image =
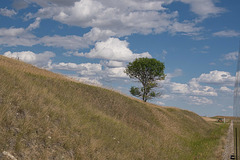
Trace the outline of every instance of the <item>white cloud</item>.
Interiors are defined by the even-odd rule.
[[[175,94],[189,95],[200,96],[216,96],[218,95],[216,91],[213,87],[207,86],[200,85],[198,79],[194,78],[191,79],[188,83],[184,84],[185,83],[180,83],[172,82],[171,79],[182,75],[182,71],[181,69],[177,69],[172,73],[168,73],[166,79],[163,81],[158,82],[163,86],[163,88],[169,92]]]
[[[92,42],[100,41],[104,41],[108,39],[109,37],[117,35],[115,33],[110,30],[102,30],[98,28],[92,28],[91,31],[85,34],[84,35],[83,37],[86,42],[88,40]]]
[[[20,0],[14,0],[12,4],[12,5],[15,9],[20,10],[28,7],[28,3],[27,2],[23,0],[24,1]]]
[[[37,37],[30,33],[26,30],[23,28],[0,28],[0,45],[15,46],[19,45],[26,46],[30,46],[34,45],[38,43]]]
[[[119,6],[120,9],[133,11],[138,10],[145,11],[158,10],[162,10],[166,9],[162,6],[164,2],[162,1],[157,1],[147,0],[149,1],[143,0],[117,0],[119,1],[111,0],[106,1],[104,0],[98,0],[105,6],[110,7],[115,6]]]
[[[92,45],[97,41],[105,40],[110,37],[115,35],[112,31],[108,30],[101,30],[98,28],[92,28],[91,31],[85,34],[81,37],[81,36],[72,35],[64,36],[57,36],[59,35],[51,36],[45,36],[40,39],[41,43],[42,43],[46,46],[62,47],[66,49],[71,49],[75,50],[83,48],[88,48],[90,44],[91,45]],[[71,54],[70,51],[69,54]]]
[[[5,52],[4,55],[5,56],[12,58],[18,59],[24,61],[24,62],[32,64],[38,67],[50,69],[51,67],[51,62],[52,64],[51,58],[56,56],[55,55],[53,52],[47,51],[46,51],[42,53],[37,54],[33,52],[29,51],[16,52],[12,52],[8,51],[9,52]]]
[[[183,72],[182,69],[178,69],[180,68],[176,69],[175,69],[173,73],[169,73],[167,74],[167,78],[171,78],[170,79],[174,77],[177,77],[182,76]]]
[[[177,11],[171,12],[166,12],[167,9],[162,6],[167,2],[162,1],[148,0],[149,1],[141,0],[123,0],[117,1],[111,0],[107,1],[85,0],[78,1],[74,0],[68,1],[45,0],[41,1],[35,0],[28,0],[27,3],[19,3],[23,6],[18,9],[24,8],[31,3],[36,3],[42,7],[38,11],[34,16],[31,12],[25,16],[31,18],[36,18],[34,22],[25,28],[0,28],[0,45],[15,46],[21,45],[24,46],[32,46],[38,44],[42,44],[46,46],[58,47],[62,47],[66,49],[76,50],[88,47],[99,41],[104,41],[111,37],[121,37],[126,35],[130,35],[134,33],[148,34],[153,33],[160,33],[168,31],[172,33],[180,33],[191,36],[198,35],[202,28],[196,26],[195,22],[186,21],[182,22],[177,22],[178,13]],[[83,27],[92,27],[92,30],[81,37],[76,35],[58,36],[60,35],[50,36],[46,36],[39,38],[32,34],[31,31],[39,27],[42,18],[51,18],[65,24]],[[14,5],[19,2],[14,1]],[[6,10],[6,8],[1,10],[2,12]]]
[[[41,20],[39,17],[37,18],[36,18],[35,22],[29,25],[27,29],[25,29],[30,31],[39,27]]]
[[[35,3],[41,6],[41,7],[56,6],[70,6],[74,4],[74,2],[78,1],[80,0],[66,0],[68,1],[64,0],[24,0],[25,3]],[[16,0],[14,1],[18,1],[20,0]]]
[[[215,71],[210,71],[210,73],[208,74],[204,74],[206,73],[201,74],[199,78],[196,78],[196,82],[197,81],[201,83],[216,84],[218,84],[232,86],[234,85],[235,77],[230,74],[229,72],[214,70]]]
[[[78,49],[87,48],[91,45],[98,41],[104,41],[108,39],[110,37],[115,35],[116,34],[109,30],[102,30],[98,28],[93,28],[87,33],[82,36],[71,35],[63,36],[56,35],[54,36],[45,36],[41,38],[39,38],[29,32],[39,27],[41,20],[40,18],[36,18],[36,20],[25,29],[26,28],[0,28],[0,44],[11,46],[16,46],[20,45],[25,46],[32,46],[38,44],[42,44],[46,46],[61,47],[65,48],[66,49],[76,50]]]
[[[133,53],[128,47],[128,42],[119,40],[120,39],[114,38],[110,38],[106,41],[102,42],[98,42],[95,44],[95,48],[94,48],[88,53],[78,53],[74,55],[80,56],[84,56],[90,58],[95,58],[111,60],[118,61],[124,61],[128,62],[141,57],[146,57],[151,58],[151,55],[147,52],[139,54]]]
[[[175,98],[179,97],[184,98],[190,102],[191,104],[200,105],[204,105],[211,104],[214,102],[208,97],[214,97],[218,96],[218,92],[220,94],[224,94],[233,93],[233,90],[227,87],[228,86],[233,86],[235,79],[235,77],[231,76],[229,72],[220,71],[214,70],[216,71],[212,71],[208,74],[202,74],[197,78],[193,78],[187,83],[186,84],[182,83],[172,82],[171,79],[176,76],[178,76],[182,74],[182,70],[178,69],[177,69],[172,73],[166,75],[168,75],[164,81],[159,82],[163,88],[164,92],[169,93],[167,94],[171,93]],[[200,84],[202,83],[213,84],[221,85],[220,89],[216,89],[210,86]]]
[[[224,86],[220,88],[220,91],[229,93],[233,93],[233,90],[225,86]]]
[[[186,84],[179,83],[171,82],[170,87],[172,93],[188,94],[190,93],[189,86]]]
[[[91,76],[96,75],[100,72],[102,71],[102,67],[101,64],[84,63],[80,64],[72,63],[66,63],[62,62],[58,64],[53,64],[52,67],[52,69],[63,70],[75,71],[81,75],[82,76]]]
[[[117,61],[101,61],[101,62],[104,66],[112,68],[113,67],[122,67],[126,65],[126,63]]]
[[[10,10],[6,8],[0,8],[0,15],[7,16],[7,17],[11,17],[17,14],[14,10]]]
[[[84,27],[91,26],[88,24],[92,22],[89,20],[93,20],[96,19],[96,15],[97,16],[101,13],[102,13],[104,8],[102,4],[97,1],[89,0],[82,0],[78,2],[75,2],[74,6],[63,8],[55,8],[60,11],[56,14],[54,14],[53,19],[54,19],[63,23],[67,24],[78,25]],[[46,8],[46,10],[52,9],[51,6],[50,8]],[[44,12],[44,9],[42,9],[42,12]]]
[[[188,98],[190,99],[188,99],[191,104],[198,105],[202,105],[213,104],[213,101],[212,100],[205,97],[190,96]]]
[[[169,31],[173,33],[180,32],[186,35],[196,35],[202,29],[199,27],[195,27],[195,23],[189,22],[177,22],[178,12],[166,12],[167,9],[162,6],[166,2],[161,1],[149,0],[148,1],[142,0],[118,0],[120,1],[111,0],[107,1],[103,0],[95,1],[97,0],[82,0],[74,3],[72,6],[49,5],[49,6],[42,8],[34,15],[31,17],[51,18],[55,20],[65,24],[83,27],[88,27],[99,28],[102,30],[110,30],[115,33],[119,37],[136,33],[146,34],[155,33],[160,33],[164,32]]]
[[[25,33],[25,32],[21,34],[17,33],[11,32],[6,31],[8,32],[2,33],[6,35],[7,34],[12,34],[12,37],[11,35],[7,36],[0,36],[0,45],[15,46],[21,45],[22,46],[32,46],[39,43],[37,37],[29,33]],[[15,33],[15,37],[14,35]]]
[[[161,97],[163,99],[173,99],[174,97],[172,95],[162,94]]]
[[[221,31],[213,33],[213,36],[226,37],[239,37],[240,36],[240,32],[239,32],[232,30],[223,30],[225,31]]]
[[[197,82],[193,80],[192,80],[187,84],[178,83],[174,82],[171,82],[166,86],[169,87],[171,93],[174,93],[186,95],[205,96],[216,96],[218,95],[214,88],[213,88],[209,86],[203,86],[201,85]]]
[[[231,89],[234,83],[235,78],[234,77],[230,75],[230,73],[222,71],[212,71],[208,74],[202,74],[198,77],[197,78],[193,78],[187,83],[181,83],[173,82],[172,79],[174,77],[182,74],[182,70],[181,69],[177,69],[172,73],[166,75],[168,75],[164,81],[159,82],[162,87],[162,91],[168,95],[174,98],[170,98],[166,97],[168,101],[183,100],[188,103],[193,105],[204,106],[211,105],[215,102],[215,98],[216,100],[219,94],[221,96],[219,97],[228,96],[231,94],[233,94],[233,90]],[[211,84],[211,86],[201,84],[204,83]],[[215,89],[214,84],[217,84],[217,87],[221,86],[219,87],[221,88],[216,88]],[[178,104],[177,101],[176,104]]]
[[[46,46],[61,47],[65,48],[66,49],[74,49],[87,48],[89,44],[87,43],[89,42],[85,42],[82,37],[74,35],[62,36],[57,35],[53,36],[45,36],[40,39],[41,43],[42,43]]]
[[[125,67],[118,67],[116,68],[107,68],[105,69],[105,73],[106,73],[108,77],[113,78],[128,78],[128,76],[124,73]]]
[[[225,12],[225,9],[218,7],[215,6],[214,1],[215,0],[179,0],[182,2],[190,5],[190,7],[191,11],[204,18],[208,18],[206,17],[213,15],[217,15],[217,14]]]
[[[119,8],[124,9],[128,8],[130,10],[159,10],[164,9],[162,6],[163,2],[164,3],[163,1],[159,1],[149,0],[148,1],[144,0],[117,0],[119,1],[111,0],[107,0],[109,1],[103,0],[97,0],[106,6],[110,7],[115,6],[119,6]],[[63,0],[40,0],[42,1],[36,0],[29,0],[26,2],[31,3],[36,3],[41,6],[43,7],[58,6],[74,6],[75,1],[76,2],[79,2],[79,0],[67,0],[69,1]]]
[[[115,65],[110,67],[106,66],[104,68],[101,64],[93,63],[83,63],[79,64],[73,63],[66,63],[62,62],[57,64],[52,64],[51,67],[52,70],[56,70],[60,71],[62,70],[73,71],[74,75],[74,79],[93,83],[92,82],[97,81],[100,83],[99,79],[100,80],[107,81],[117,78],[128,78],[128,76],[124,73],[125,67],[117,67],[117,65]],[[117,63],[115,62],[110,62],[113,63]]]
[[[4,28],[0,28],[0,36],[9,36],[13,37],[14,36],[18,36],[24,33],[25,32],[24,28],[8,28],[10,29]]]
[[[189,83],[190,90],[192,95],[196,95],[207,96],[216,96],[218,95],[214,88],[209,86],[203,86],[198,83],[194,77]]]
[[[157,101],[156,103],[157,105],[164,106],[166,104],[163,102]]]
[[[234,61],[238,59],[238,52],[237,51],[235,52],[231,52],[225,55],[224,54],[224,59],[227,60],[234,60]]]
[[[83,83],[84,83],[97,86],[102,86],[102,83],[97,80],[98,79],[93,79],[86,77],[76,77],[75,79]]]
[[[184,22],[182,23],[178,22],[174,22],[169,28],[171,33],[175,34],[176,33],[182,33],[184,35],[189,35],[194,36],[199,35],[199,32],[203,29],[200,27],[196,27],[195,25],[197,24],[190,22]]]

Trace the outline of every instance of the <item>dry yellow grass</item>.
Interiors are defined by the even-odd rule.
[[[210,122],[217,122],[217,119],[216,119],[209,117],[202,117],[205,121]]]
[[[175,108],[166,107],[162,107],[140,101],[123,95],[117,92],[98,87],[75,82],[68,79],[63,76],[43,70],[37,68],[19,61],[0,56],[0,135],[0,159],[5,158],[2,153],[8,152],[18,159],[104,159],[202,159],[211,158],[213,150],[218,144],[221,133],[225,131],[226,126],[209,123],[196,114],[188,111]]]

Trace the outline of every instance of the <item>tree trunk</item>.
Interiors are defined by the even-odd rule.
[[[143,86],[143,97],[142,98],[145,103],[147,100],[146,86],[144,84]]]

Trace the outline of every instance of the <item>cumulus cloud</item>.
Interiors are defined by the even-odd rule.
[[[217,14],[225,12],[225,9],[220,7],[216,7],[214,3],[214,0],[179,0],[182,2],[190,5],[190,7],[191,11],[204,18],[208,18],[206,17],[213,15],[217,15]]]
[[[225,86],[224,86],[220,88],[221,93],[222,92],[233,93],[233,90]]]
[[[102,86],[102,84],[101,81],[100,83],[98,79],[94,79],[93,77],[93,79],[88,77],[77,77],[73,78],[75,79],[83,83],[84,83],[97,86]]]
[[[149,1],[141,0],[127,0],[129,1],[123,0],[115,1],[111,0],[107,1],[102,0],[98,1],[94,0],[82,0],[80,1],[74,2],[74,5],[68,6],[50,5],[46,7],[42,8],[34,15],[31,17],[51,18],[55,20],[65,24],[83,27],[88,27],[99,28],[102,30],[110,30],[115,33],[119,37],[136,33],[146,34],[155,33],[160,33],[165,32],[170,30],[173,33],[180,32],[186,35],[195,35],[202,29],[198,27],[195,27],[195,23],[187,22],[177,22],[178,12],[175,11],[170,13],[164,10],[168,10],[162,5],[166,2],[162,1],[148,0]]]
[[[167,73],[167,76],[165,80],[159,82],[162,87],[162,91],[166,93],[175,99],[184,99],[190,104],[200,105],[204,105],[213,104],[213,102],[212,98],[217,96],[220,95],[222,96],[227,94],[231,94],[234,92],[231,88],[233,85],[235,79],[234,77],[230,75],[230,73],[222,71],[213,71],[208,74],[202,74],[198,77],[197,78],[193,78],[187,83],[182,83],[172,82],[171,79],[175,77],[181,76],[183,71],[181,69],[177,69],[172,73]],[[205,85],[208,84],[210,85]]]
[[[12,27],[8,28],[0,28],[0,45],[15,46],[21,45],[24,46],[31,46],[35,45],[39,43],[39,38],[38,38],[30,32],[30,31],[39,27],[40,22],[40,18],[36,18],[35,22],[34,22],[27,27],[26,29],[24,28],[16,28]]]
[[[102,65],[100,64],[84,63],[80,64],[72,63],[66,63],[62,62],[58,64],[53,64],[52,67],[52,69],[61,70],[76,71],[76,73],[80,74],[82,76],[91,76],[96,75],[100,72],[102,71]]]
[[[10,10],[6,8],[0,8],[0,15],[7,16],[7,17],[11,17],[17,14],[18,13],[13,10]]]
[[[55,57],[55,53],[48,51],[41,53],[37,54],[31,51],[14,52],[8,51],[9,52],[5,52],[4,55],[5,56],[12,58],[18,59],[24,61],[24,62],[32,64],[38,67],[50,69],[51,67],[52,62],[51,59],[53,57]]]
[[[37,17],[34,23],[33,23],[28,26],[26,30],[30,30],[30,31],[39,27],[41,19],[38,17]]]
[[[199,35],[199,34],[202,29],[202,27],[196,27],[196,23],[190,22],[184,22],[182,23],[178,22],[174,22],[169,28],[171,33],[173,34],[180,33],[184,35],[188,35],[193,36]]]
[[[231,76],[232,75],[228,72],[215,70],[207,74],[203,73],[197,78],[193,78],[187,83],[179,83],[173,82],[170,80],[174,77],[179,76],[182,74],[182,70],[178,69],[176,69],[173,73],[167,74],[166,80],[159,82],[162,86],[165,92],[173,94],[176,97],[182,96],[186,98],[190,103],[198,105],[212,104],[214,102],[208,97],[215,97],[219,95],[217,94],[232,94],[233,90],[228,87],[229,85],[230,87],[234,85],[235,77]],[[222,86],[218,89],[215,89],[212,85]],[[203,83],[208,84],[212,86],[205,85],[201,84]]]
[[[38,44],[42,44],[46,46],[57,47],[61,47],[67,49],[75,50],[80,49],[87,48],[91,45],[98,41],[104,41],[108,39],[110,37],[115,35],[115,33],[109,30],[102,30],[98,28],[93,28],[87,33],[82,36],[71,35],[63,36],[56,35],[54,36],[46,36],[39,38],[32,34],[31,31],[39,27],[41,20],[40,18],[35,18],[37,19],[26,28],[0,28],[0,45],[15,46],[21,45],[24,46],[32,46]]]
[[[234,85],[235,77],[230,74],[229,72],[214,70],[215,71],[210,71],[210,73],[206,74],[204,73],[199,76],[201,77],[194,79],[197,81],[201,83],[214,84],[233,86]]]
[[[190,96],[189,97],[189,101],[191,104],[198,105],[202,105],[213,104],[213,101],[212,100],[205,97]]]
[[[34,3],[37,4],[42,7],[55,6],[72,6],[74,3],[75,2],[80,0],[66,0],[68,1],[64,0],[14,0],[13,6],[17,8],[19,7],[19,5],[23,6],[19,9],[26,8],[30,3]]]
[[[106,1],[102,0],[97,1],[95,0],[83,0],[79,1],[75,0],[66,1],[46,0],[38,1],[40,0],[29,0],[26,2],[15,0],[13,5],[18,4],[23,8],[31,3],[35,3],[41,6],[41,7],[36,14],[28,13],[27,18],[36,18],[35,21],[26,28],[10,28],[6,29],[2,28],[0,34],[0,44],[11,46],[15,46],[19,45],[26,46],[32,46],[38,44],[42,44],[46,46],[57,47],[62,47],[66,49],[76,50],[88,47],[99,41],[104,41],[111,37],[121,37],[126,35],[130,35],[134,33],[146,34],[168,32],[173,34],[180,33],[184,35],[194,36],[198,36],[202,29],[203,28],[197,26],[195,21],[186,21],[180,22],[177,20],[179,15],[177,11],[169,11],[166,4],[170,4],[172,1],[138,0],[121,0],[117,1],[113,0]],[[88,33],[84,34],[82,37],[75,35],[59,36],[61,35],[46,36],[39,38],[29,32],[39,27],[42,18],[50,18],[65,24],[83,27],[90,27],[93,29]],[[187,3],[194,7],[199,1],[195,2],[184,0],[182,0],[183,3]],[[214,4],[211,0],[203,0],[209,2],[213,8]],[[7,14],[10,16],[15,14],[12,9],[12,14]],[[2,13],[8,9],[2,9]],[[209,15],[210,11],[205,13]]]
[[[103,5],[100,2],[91,0],[82,0],[77,2],[76,3],[75,1],[74,6],[63,8],[55,8],[55,10],[58,10],[58,13],[55,13],[53,17],[53,19],[57,20],[63,23],[68,24],[76,25],[84,27],[91,26],[88,24],[92,22],[89,20],[94,20],[100,13],[104,11],[103,9],[104,9]],[[45,11],[49,12],[49,8],[50,9],[51,11],[52,7],[48,8],[44,8],[42,9],[42,13],[46,12]]]
[[[10,29],[4,28],[0,28],[0,34],[1,38],[3,36],[8,36],[13,37],[14,36],[18,36],[24,33],[25,32],[24,28],[8,28]]]
[[[115,33],[110,30],[102,30],[98,28],[92,28],[91,31],[85,34],[84,35],[83,37],[85,41],[95,42],[98,41],[104,41],[108,39],[109,37],[117,35]]]
[[[189,82],[190,93],[193,95],[209,96],[216,96],[218,95],[214,88],[213,87],[200,85],[198,81],[194,78]]]
[[[174,77],[178,77],[182,75],[183,73],[182,69],[178,69],[180,68],[176,69],[175,69],[173,73],[169,73],[167,74],[167,78],[171,78],[170,79]]]
[[[234,61],[238,59],[238,52],[237,51],[235,52],[231,52],[225,55],[224,56],[224,60],[234,60]]]
[[[32,46],[39,43],[37,37],[32,34],[25,31],[25,29],[21,28],[10,28],[8,29],[4,28],[0,28],[0,45],[15,46],[21,45],[22,46]]]
[[[172,82],[169,84],[167,85],[169,86],[172,93],[189,94],[190,93],[189,86],[186,84],[179,83],[173,82]]]
[[[209,86],[203,86],[198,83],[195,81],[191,80],[188,84],[184,84],[180,83],[171,82],[167,85],[172,93],[174,93],[186,95],[205,96],[216,96],[218,95],[214,88]]]
[[[12,5],[16,10],[20,10],[28,7],[28,2],[27,2],[23,0],[14,0],[12,4]]]
[[[165,3],[162,1],[157,1],[147,0],[149,1],[141,0],[118,0],[120,1],[110,0],[107,1],[103,0],[98,0],[100,1],[105,5],[103,6],[111,7],[115,5],[115,6],[119,6],[120,9],[127,10],[125,9],[133,11],[138,10],[148,11],[151,10],[165,10],[165,9],[162,5]]]
[[[225,31],[221,31],[213,33],[213,36],[224,37],[239,37],[240,36],[240,32],[232,30],[223,30]]]
[[[109,30],[101,30],[98,28],[92,28],[89,33],[84,34],[81,38],[81,36],[72,35],[62,36],[57,35],[53,36],[45,36],[40,39],[40,42],[44,44],[45,46],[62,47],[66,49],[73,49],[75,50],[89,47],[89,45],[93,45],[96,41],[100,41],[105,40],[110,37],[115,35],[116,34]],[[69,54],[71,54],[70,51]]]
[[[105,71],[108,77],[113,78],[128,78],[128,76],[124,73],[125,67],[117,67],[115,68],[106,68]]]
[[[65,48],[66,49],[72,49],[87,48],[88,46],[88,42],[84,42],[83,38],[79,36],[74,35],[62,36],[57,35],[53,36],[45,36],[40,39],[41,43],[42,43],[46,46],[61,47]]]
[[[87,83],[100,85],[102,83],[99,81],[110,81],[117,78],[128,78],[128,76],[124,73],[125,67],[123,67],[119,65],[121,62],[118,65],[118,62],[112,61],[113,62],[108,62],[112,64],[111,67],[107,66],[103,67],[102,64],[92,63],[83,63],[79,64],[73,63],[67,63],[63,62],[59,63],[55,63],[51,65],[51,70],[55,70],[62,71],[64,70],[71,71],[72,75],[73,74],[75,75],[70,77],[72,77],[76,80],[83,81]]]
[[[97,0],[102,3],[106,6],[110,7],[111,6],[118,6],[122,9],[126,9],[128,7],[129,10],[158,10],[165,9],[161,6],[164,2],[163,1],[159,1],[149,0],[150,1],[142,0],[118,0],[120,1],[110,0],[107,1],[103,0]],[[29,0],[26,2],[31,3],[35,3],[43,7],[56,6],[73,6],[75,2],[79,2],[79,0],[67,0],[69,1],[61,0],[40,0],[42,1],[36,0]],[[14,0],[16,1],[18,0]]]
[[[109,38],[109,39],[103,42],[98,42],[95,44],[95,48],[94,48],[88,53],[77,53],[74,55],[81,56],[82,56],[90,58],[95,58],[111,60],[116,61],[124,61],[128,62],[141,57],[146,57],[151,58],[151,55],[147,52],[139,54],[133,53],[128,47],[128,42],[124,40],[125,41],[120,40],[117,38]]]
[[[203,85],[202,86],[196,78],[192,78],[188,83],[182,83],[172,82],[171,79],[182,75],[182,71],[181,69],[177,69],[172,73],[168,73],[166,79],[163,81],[161,81],[159,82],[163,88],[166,92],[174,94],[178,94],[186,96],[192,95],[195,96],[217,96],[218,94],[216,90],[212,87]]]
[[[126,63],[117,61],[101,61],[101,62],[104,66],[112,68],[115,67],[122,67],[126,65]]]

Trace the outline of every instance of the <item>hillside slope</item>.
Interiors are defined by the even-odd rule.
[[[97,87],[71,81],[60,75],[49,72],[19,61],[0,56],[0,158],[6,158],[3,152],[8,152],[18,159],[97,159],[174,159],[210,159],[211,155],[214,160],[214,147],[218,144],[221,133],[225,130],[227,126],[211,124],[206,122],[199,116],[191,112],[174,108],[161,107],[139,101],[109,90]]]

